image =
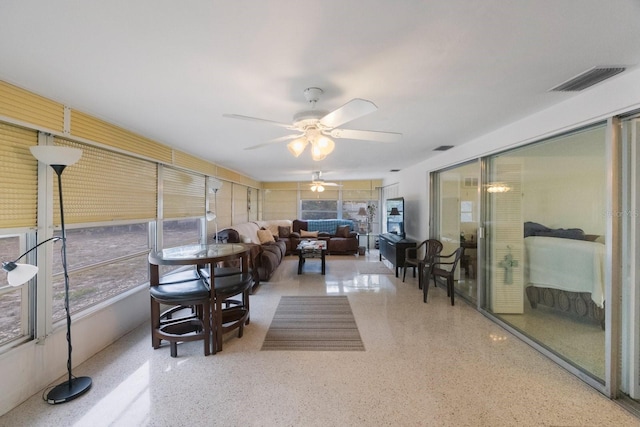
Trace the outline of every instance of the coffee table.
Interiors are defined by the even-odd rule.
[[[306,240],[300,242],[296,249],[299,257],[298,270],[298,274],[302,274],[302,268],[307,258],[321,258],[321,269],[322,275],[325,275],[325,270],[326,261],[325,263],[327,248],[327,242],[322,240]]]

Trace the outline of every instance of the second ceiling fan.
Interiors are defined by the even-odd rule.
[[[297,158],[304,151],[307,145],[311,146],[312,159],[318,161],[323,159],[334,150],[335,144],[331,138],[354,139],[390,143],[400,141],[401,133],[364,130],[343,129],[339,126],[376,111],[377,107],[373,102],[359,98],[355,98],[338,108],[330,112],[315,109],[316,104],[324,90],[315,87],[311,87],[304,90],[304,96],[312,106],[311,110],[303,111],[294,115],[292,124],[284,123],[263,119],[235,114],[224,114],[223,117],[262,122],[286,128],[298,133],[274,139],[265,143],[246,148],[248,150],[254,149],[275,143],[292,140],[287,146],[290,152]]]
[[[311,191],[316,192],[324,192],[326,187],[343,187],[339,183],[327,182],[321,177],[321,171],[314,171],[312,174],[312,178],[310,186]]]

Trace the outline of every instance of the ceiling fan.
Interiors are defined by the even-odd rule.
[[[315,109],[316,104],[324,90],[316,87],[311,87],[304,90],[304,96],[312,106],[312,110],[302,111],[294,115],[292,124],[288,124],[264,119],[234,114],[224,114],[223,117],[262,122],[286,128],[298,133],[274,139],[265,143],[246,148],[247,151],[275,143],[292,140],[287,146],[290,152],[297,158],[304,151],[307,145],[311,145],[312,158],[317,161],[322,160],[333,151],[335,144],[331,138],[354,139],[390,143],[399,141],[401,133],[364,130],[343,129],[339,126],[371,113],[377,110],[377,106],[373,102],[359,98],[355,98],[338,108],[330,112]]]
[[[342,187],[342,185],[335,183],[331,182],[327,182],[321,178],[321,171],[316,171],[312,173],[312,180],[310,186],[311,191],[316,192],[321,192],[325,191],[325,187]]]

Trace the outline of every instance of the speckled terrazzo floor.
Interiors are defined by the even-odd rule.
[[[415,279],[407,277],[406,284],[392,274],[358,275],[354,262],[378,261],[376,251],[365,257],[329,257],[326,276],[319,275],[320,263],[307,262],[304,275],[297,276],[297,259],[288,257],[269,283],[264,283],[251,298],[251,323],[240,340],[233,333],[225,337],[223,352],[204,358],[201,342],[180,344],[177,358],[170,358],[168,348],[151,349],[148,324],[144,324],[80,366],[73,373],[92,376],[94,386],[86,395],[63,405],[49,406],[38,394],[0,418],[0,426],[197,426],[204,425],[241,426],[639,426],[640,420],[560,368],[461,301],[452,308],[443,288],[429,291],[429,303],[424,305]],[[361,352],[283,351],[259,351],[277,306],[282,295],[347,295],[366,350]]]

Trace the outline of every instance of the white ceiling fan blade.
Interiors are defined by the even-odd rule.
[[[293,135],[288,135],[272,139],[268,142],[279,142],[296,139],[301,137],[305,135],[303,134],[291,134]]]
[[[291,134],[293,135],[288,135],[281,137],[275,138],[266,142],[245,148],[245,150],[252,150],[284,141],[291,140],[298,138],[304,135],[305,134],[296,135],[298,134]]]
[[[252,146],[244,148],[244,150],[252,150],[264,147],[272,144],[276,142],[268,142]]]
[[[317,181],[310,183],[310,186],[317,186],[319,185],[325,187],[343,187],[343,185],[331,182]]]
[[[353,139],[360,140],[365,140],[378,142],[393,143],[400,141],[402,134],[393,132],[370,131],[343,129],[333,129],[330,133],[331,136],[335,138]]]
[[[247,116],[240,115],[234,114],[223,114],[223,117],[230,118],[245,120],[252,121],[262,122],[282,127],[289,129],[294,129],[294,127],[290,124],[283,123],[274,121]]]
[[[329,128],[335,128],[341,125],[371,113],[377,110],[377,106],[373,102],[359,98],[355,98],[333,111],[329,113],[320,119],[320,124]]]

